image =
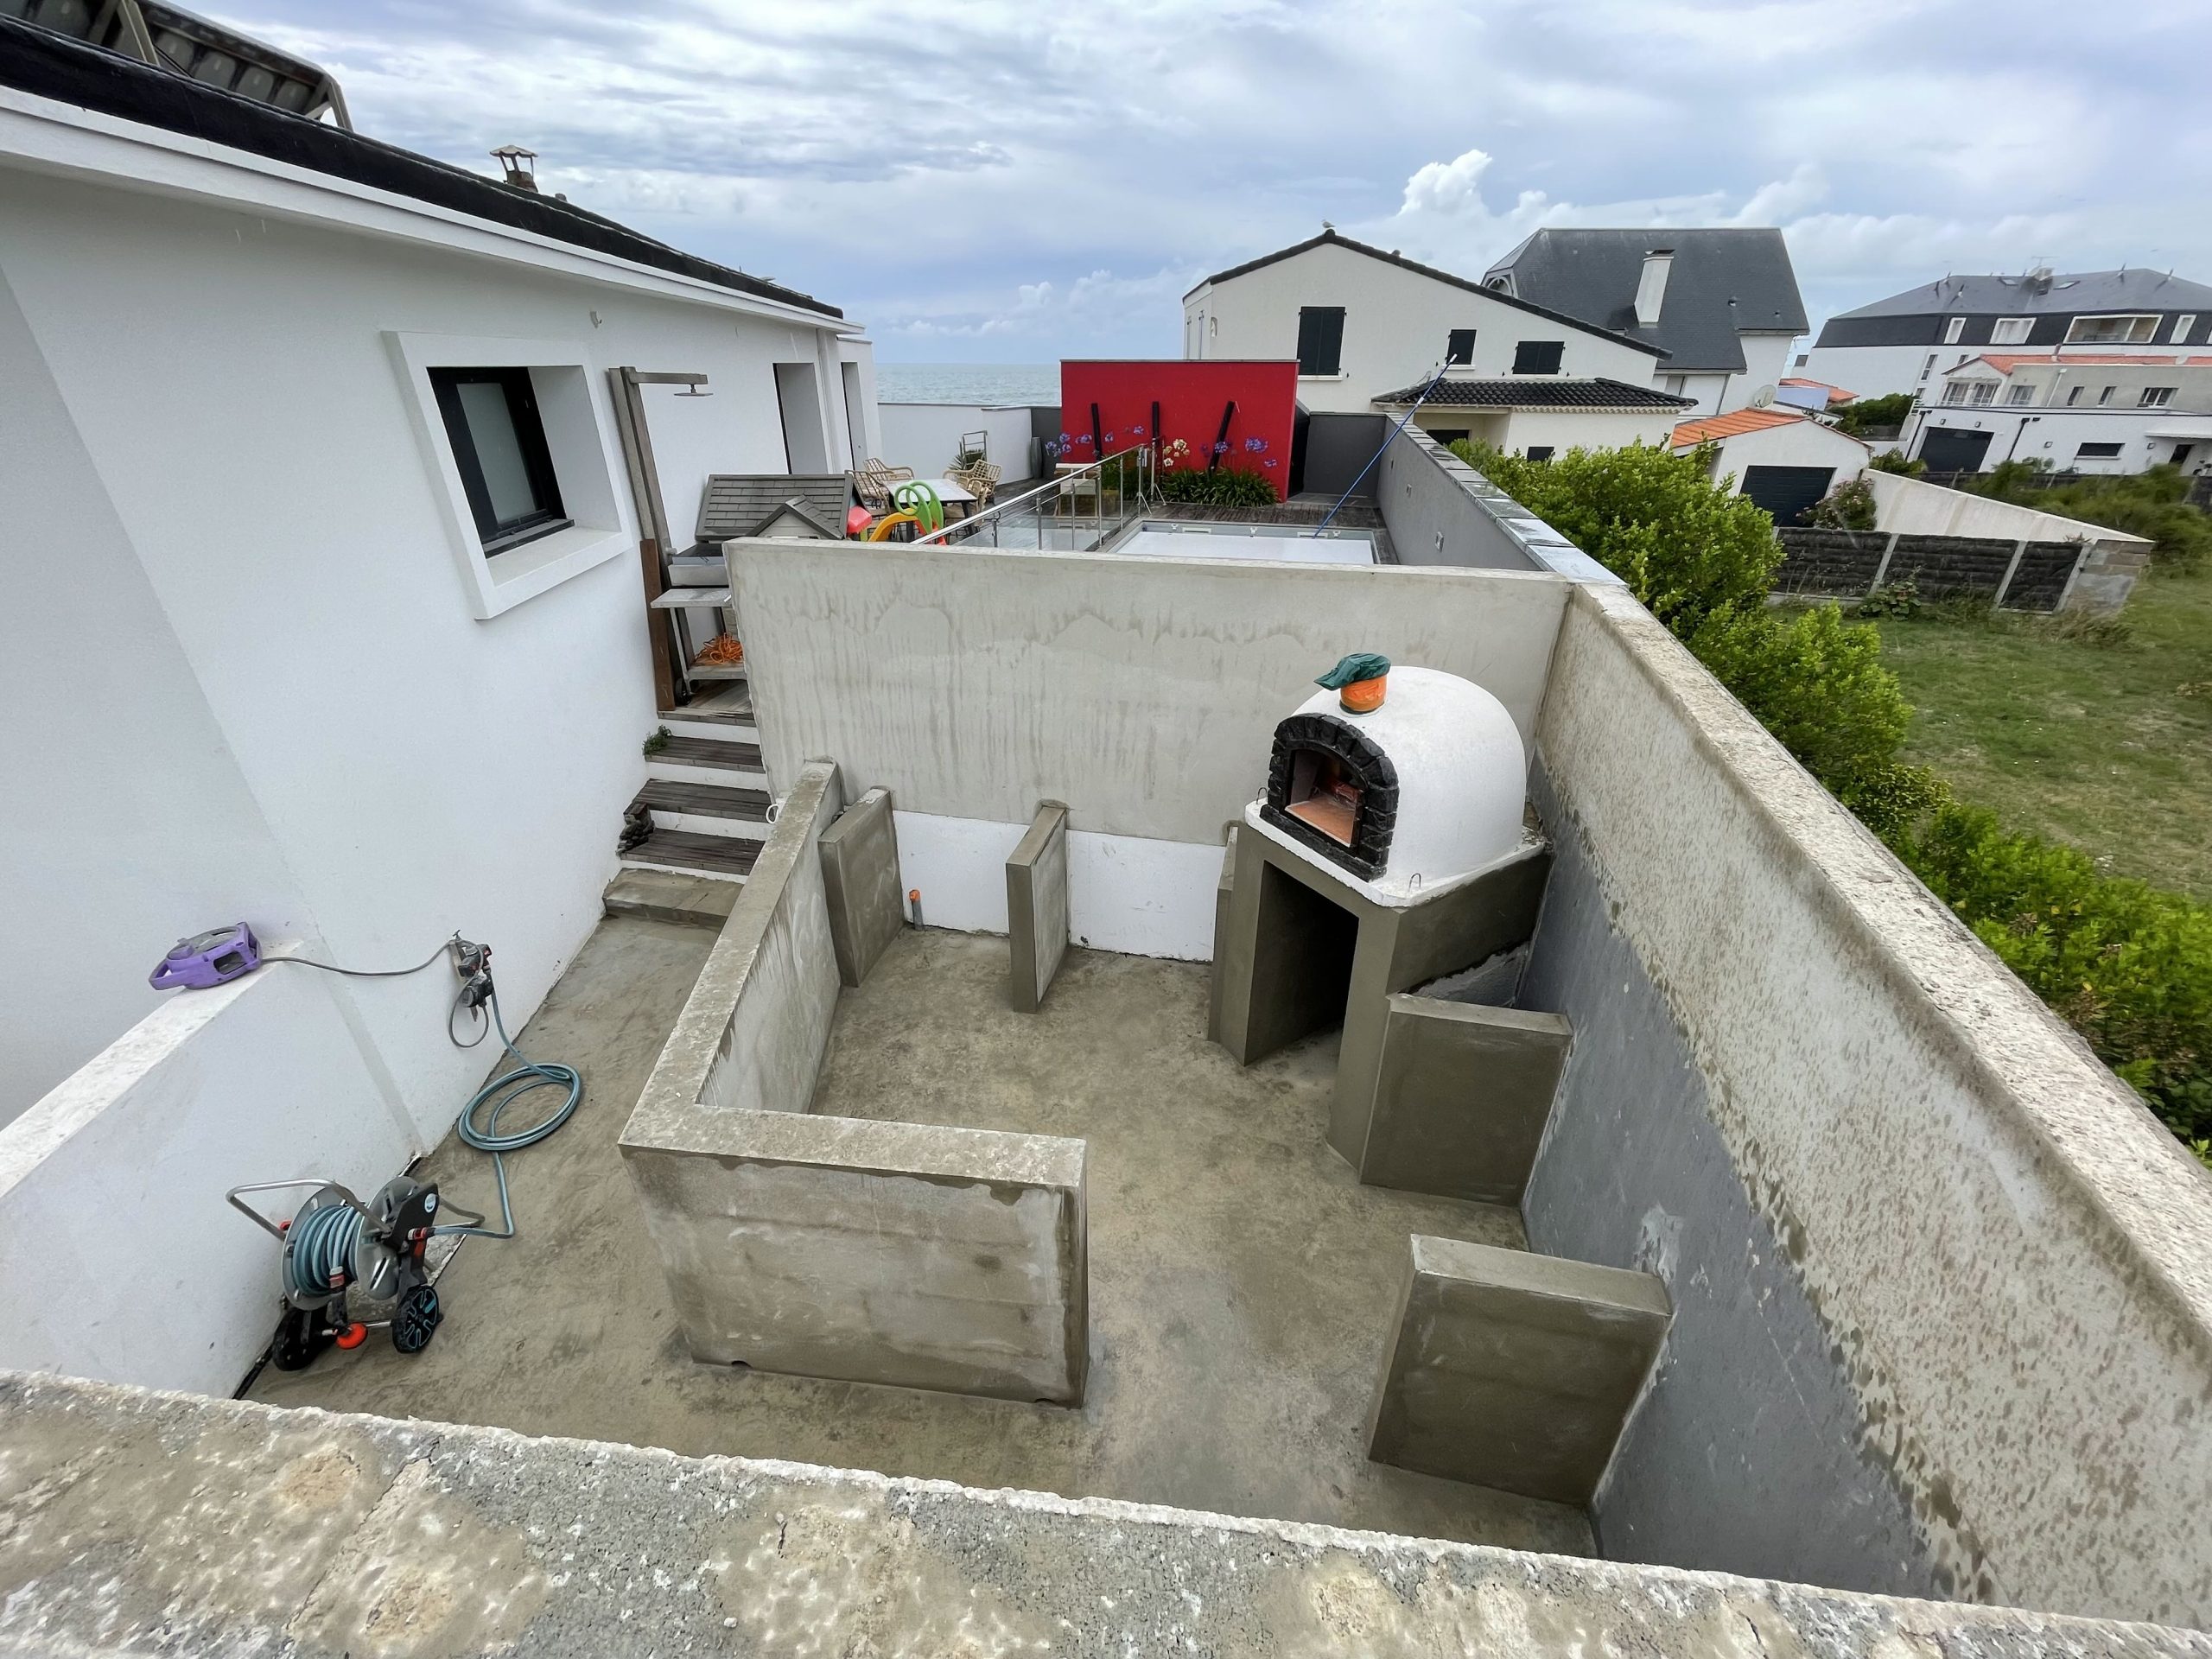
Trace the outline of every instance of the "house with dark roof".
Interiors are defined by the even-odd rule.
[[[1414,411],[1414,421],[1442,442],[1468,436],[1518,452],[1662,441],[1690,403],[1653,386],[1653,372],[1667,349],[1343,235],[1328,226],[1319,236],[1207,276],[1184,297],[1185,359],[1297,358],[1299,407],[1306,412]]]
[[[2077,354],[2166,354],[2212,343],[2212,286],[2142,267],[2066,274],[2038,266],[2021,275],[1951,275],[1838,315],[1825,322],[1813,346],[1793,366],[1806,376],[1850,387],[1863,397],[1910,391],[1923,404],[1940,399],[1948,373],[1989,350]]]
[[[1789,346],[1807,327],[1807,317],[1783,233],[1776,228],[1683,228],[1680,229],[1539,229],[1484,273],[1484,286],[1662,349],[1652,378],[1665,391],[1690,398],[1698,415],[1721,414],[1772,397],[1787,364]]]

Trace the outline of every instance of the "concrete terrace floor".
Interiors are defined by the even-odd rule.
[[[263,1372],[251,1396],[265,1402],[505,1427],[521,1431],[847,1467],[1575,1554],[1594,1552],[1580,1511],[1369,1463],[1365,1422],[1411,1232],[1522,1248],[1514,1211],[1362,1187],[1323,1141],[1336,1039],[1319,1037],[1246,1071],[1205,1039],[1207,968],[1071,949],[1039,1015],[1009,1010],[1004,940],[932,930],[903,934],[859,990],[844,992],[815,1106],[826,1113],[1074,1135],[1088,1140],[1091,1344],[1089,1400],[1081,1411],[702,1365],[688,1356],[614,1141],[715,937],[704,931],[624,918],[602,923],[518,1039],[527,1055],[576,1064],[587,1077],[586,1103],[560,1135],[509,1160],[521,1238],[467,1243],[440,1282],[448,1319],[426,1353],[404,1358],[378,1332],[360,1351],[326,1353],[305,1373]],[[448,1138],[426,1163],[455,1201],[481,1208],[493,1198],[488,1161]]]

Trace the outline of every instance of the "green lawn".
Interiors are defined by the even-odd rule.
[[[2034,831],[2082,849],[2108,874],[2134,876],[2212,903],[2212,571],[2192,575],[2157,575],[2138,584],[2123,614],[2133,637],[2128,644],[2101,645],[2063,637],[2048,624],[2028,620],[1978,621],[1922,617],[1879,620],[1885,657],[1916,709],[1905,756],[1933,766],[1963,801],[1993,808],[2010,828]]]

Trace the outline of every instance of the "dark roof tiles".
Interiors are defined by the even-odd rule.
[[[1605,378],[1446,378],[1423,403],[1427,408],[1560,409],[1669,412],[1694,406],[1694,399],[1669,395],[1649,386],[1637,386]],[[1414,385],[1377,396],[1373,402],[1384,406],[1409,406],[1422,392],[1421,385]]]

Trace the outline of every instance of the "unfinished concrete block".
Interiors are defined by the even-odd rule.
[[[1229,948],[1231,904],[1236,860],[1237,827],[1231,825],[1227,833],[1216,891],[1213,935],[1213,954],[1211,961],[1207,1039],[1217,1043],[1221,1043],[1224,1001],[1223,975]]]
[[[1084,1143],[1077,1140],[775,1112],[696,1112],[631,1122],[621,1147],[661,1259],[687,1343],[695,1359],[801,1375],[1070,1405],[1082,1403],[1087,1370],[1087,1236]]]
[[[1037,1012],[1064,956],[1069,941],[1067,809],[1058,803],[1042,803],[1033,821],[1006,863],[1012,969],[1010,995],[1013,1007],[1019,1012]]]
[[[1567,1058],[1572,1029],[1567,1019],[1557,1014],[1454,1002],[1398,993],[1388,997],[1381,1059],[1359,1173],[1366,1184],[1491,1203],[1516,1204],[1528,1182]]]
[[[1214,978],[1213,1035],[1242,1064],[1249,1065],[1298,1039],[1341,1023],[1343,1033],[1328,1143],[1356,1168],[1361,1167],[1381,1058],[1387,996],[1517,948],[1533,935],[1552,861],[1548,846],[1533,838],[1507,858],[1403,904],[1379,904],[1344,876],[1248,827],[1237,838],[1224,949]]]
[[[865,791],[821,835],[818,845],[832,942],[842,984],[857,988],[904,924],[893,805],[889,791],[878,787]]]
[[[1375,1461],[1554,1501],[1586,1507],[1663,1342],[1672,1313],[1665,1286],[1654,1275],[1419,1235],[1412,1236],[1396,1329],[1370,1415],[1370,1455]]]

